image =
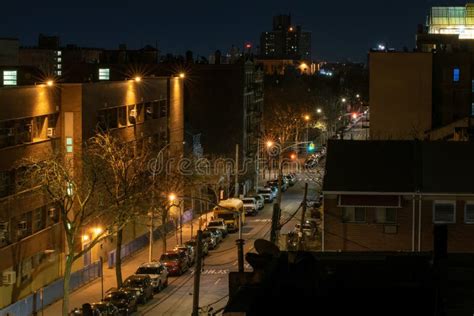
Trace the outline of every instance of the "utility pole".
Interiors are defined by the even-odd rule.
[[[239,163],[239,146],[240,145],[236,144],[236,149],[235,158],[236,156],[235,163],[235,172],[234,170],[235,176],[235,188],[234,197],[237,198],[239,197],[239,185],[238,181]]]
[[[192,204],[191,209],[192,215],[191,219],[191,223],[190,227],[191,233],[190,239],[194,238],[193,237],[193,223],[195,212],[195,208],[194,210],[195,205],[194,196],[194,192],[195,191],[191,190],[191,202]]]
[[[183,243],[183,239],[182,237],[183,231],[183,212],[184,200],[179,203],[180,221],[180,245],[184,244]]]
[[[153,257],[153,239],[154,221],[154,210],[153,207],[150,213],[150,220],[149,239],[149,253],[148,258],[150,263],[151,262]]]
[[[197,232],[197,242],[196,263],[194,275],[193,301],[193,307],[192,316],[198,316],[199,314],[199,302],[200,282],[200,278],[202,266],[202,231],[199,229]]]
[[[259,169],[260,153],[260,148],[259,143],[260,145],[260,140],[261,139],[257,138],[257,146],[256,163],[256,170],[255,187],[255,193],[258,193],[259,173]]]
[[[304,195],[302,208],[302,212],[300,226],[300,230],[298,233],[300,234],[299,247],[301,251],[304,247],[303,248],[304,238],[305,237],[304,235],[303,226],[305,222],[305,215],[307,207],[307,199],[308,183],[305,183]]]

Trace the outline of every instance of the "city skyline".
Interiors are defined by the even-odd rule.
[[[83,1],[73,6],[74,15],[68,15],[70,3],[64,3],[54,0],[47,4],[28,1],[24,3],[7,3],[5,12],[9,12],[3,21],[6,26],[0,33],[0,37],[17,37],[24,46],[36,45],[38,33],[60,36],[62,45],[73,44],[88,47],[118,48],[119,44],[125,43],[131,48],[139,48],[149,44],[158,47],[162,53],[184,54],[186,50],[192,50],[194,54],[206,57],[218,49],[226,53],[233,45],[240,48],[246,43],[251,42],[254,48],[258,46],[260,33],[271,29],[273,16],[279,14],[291,14],[293,24],[302,26],[304,30],[312,32],[312,56],[317,60],[366,62],[369,49],[381,43],[399,50],[405,47],[413,49],[415,42],[416,25],[424,22],[430,6],[446,4],[427,0],[414,4],[406,0],[374,6],[370,1],[355,3],[346,0],[330,3],[307,3],[300,1],[291,4],[281,1],[266,1],[255,4],[250,8],[244,5],[236,5],[228,7],[211,3],[205,5],[186,2],[178,4],[173,3],[153,4],[145,0],[141,7],[131,8],[126,1],[104,1],[99,4],[91,1]],[[452,1],[451,5],[465,5],[460,1]]]

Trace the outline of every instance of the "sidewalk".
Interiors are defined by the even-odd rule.
[[[100,301],[102,297],[101,294],[101,280],[99,277],[98,279],[85,286],[78,289],[70,294],[69,310],[71,310],[75,307],[80,307],[85,303],[91,303]],[[148,247],[146,247],[131,256],[124,259],[122,266],[122,276],[124,281],[129,276],[134,274],[139,265],[145,262],[148,262]],[[116,283],[115,268],[109,269],[105,262],[103,271],[104,281],[104,292],[113,287],[116,287]],[[60,300],[44,309],[44,316],[52,316],[61,315],[62,311],[62,300]],[[160,239],[153,242],[153,258],[158,260],[162,253],[162,240]],[[183,243],[191,238],[190,221],[183,226]],[[173,231],[167,238],[167,245],[168,249],[172,249],[177,243],[175,232]],[[199,218],[193,220],[193,234],[196,235],[199,223]],[[202,214],[203,226],[205,225],[206,216]],[[178,243],[179,241],[179,231],[178,233]],[[41,311],[39,311],[38,315],[41,315]],[[207,218],[211,218],[209,214]]]

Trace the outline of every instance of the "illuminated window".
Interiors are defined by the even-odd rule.
[[[66,152],[68,153],[72,153],[73,151],[73,141],[72,137],[66,137]]]
[[[57,69],[61,69],[62,65],[60,64],[58,64],[57,67]]]
[[[99,80],[110,80],[110,69],[108,68],[99,68]]]
[[[57,51],[57,56],[61,56],[62,54],[62,52],[61,51]]]
[[[62,59],[61,57],[58,57],[57,60],[58,63],[61,63]]]
[[[61,76],[62,75],[62,71],[58,70],[57,73],[58,76]]]
[[[458,68],[454,68],[453,71],[453,81],[455,82],[459,82],[460,76],[460,69]]]
[[[3,71],[3,85],[6,86],[13,86],[17,85],[17,71],[15,70],[7,70]]]

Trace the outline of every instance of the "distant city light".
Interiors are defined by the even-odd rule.
[[[333,72],[322,69],[319,72],[319,74],[326,76],[331,77],[333,76]]]
[[[341,101],[344,103],[347,101],[346,98],[342,98]]]
[[[304,117],[305,121],[309,121],[310,120],[310,116],[309,115],[305,115]]]
[[[356,119],[358,115],[356,114],[358,113],[353,113],[352,116],[353,119]]]
[[[378,44],[378,50],[382,50],[381,51],[385,50],[385,48],[386,48],[384,44]]]
[[[268,141],[267,140],[266,145],[268,148],[273,146],[273,142],[272,141]]]
[[[248,43],[244,46],[248,49],[249,49],[253,46],[249,43]]]
[[[358,94],[357,93],[356,98],[360,98],[360,95]]]
[[[290,32],[294,30],[293,27],[290,27],[289,30]]]
[[[317,113],[322,113],[322,109],[320,108],[318,108],[317,111]]]

